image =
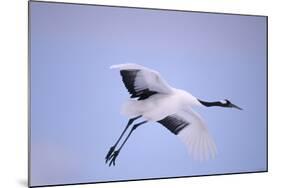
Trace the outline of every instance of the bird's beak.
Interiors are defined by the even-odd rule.
[[[240,110],[244,110],[243,109],[233,104],[230,104],[230,107],[235,108]]]

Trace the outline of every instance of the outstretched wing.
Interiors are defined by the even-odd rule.
[[[186,111],[180,111],[173,115],[168,116],[158,122],[164,126],[173,133],[178,136],[184,143],[186,145],[190,155],[197,160],[207,160],[210,158],[214,158],[216,154],[216,148],[215,144],[206,127],[201,117],[195,112],[191,109],[187,109]]]
[[[123,82],[129,93],[131,94],[131,98],[138,98],[138,100],[141,100],[146,99],[152,95],[159,93],[166,94],[168,94],[172,92],[172,88],[168,85],[164,79],[162,79],[159,73],[155,71],[137,64],[121,64],[117,65],[114,65],[109,68],[115,69],[115,68],[120,70],[120,73],[122,77]]]

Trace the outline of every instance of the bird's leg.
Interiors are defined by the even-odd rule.
[[[134,125],[130,131],[126,138],[123,142],[119,149],[113,152],[113,153],[109,158],[108,160],[111,160],[109,164],[110,167],[112,164],[115,166],[115,161],[118,155],[123,147],[127,141],[128,139],[136,128],[145,123],[147,123],[147,121],[142,121],[142,122],[135,124]]]
[[[125,128],[114,145],[110,147],[110,148],[105,158],[106,159],[106,163],[107,163],[111,155],[114,151],[116,147],[120,141],[126,131],[133,122],[137,119],[141,117],[142,116],[137,116],[137,117],[129,119],[129,120]]]

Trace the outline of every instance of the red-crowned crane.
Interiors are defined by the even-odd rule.
[[[111,66],[112,69],[119,69],[124,84],[131,96],[131,98],[122,106],[121,113],[129,118],[128,124],[127,125],[115,144],[110,149],[105,157],[106,163],[110,161],[108,166],[115,165],[116,158],[126,142],[136,128],[145,123],[150,122],[157,122],[161,124],[174,134],[178,136],[186,145],[190,154],[194,159],[205,160],[215,157],[216,153],[216,147],[214,142],[208,131],[206,126],[199,114],[192,110],[193,106],[210,107],[217,106],[237,109],[242,110],[241,108],[233,104],[228,100],[224,100],[212,102],[203,101],[196,98],[186,91],[171,87],[160,75],[157,71],[135,64],[121,64]],[[115,150],[126,131],[133,123],[133,122],[141,117],[144,120],[133,125],[127,136],[119,148]]]

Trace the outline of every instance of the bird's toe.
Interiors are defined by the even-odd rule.
[[[115,161],[119,153],[118,149],[117,151],[114,151],[114,152],[109,158],[110,161],[109,166],[113,165],[114,167],[115,165]]]
[[[115,147],[115,146],[112,146],[108,152],[105,158],[106,160],[106,164],[110,159],[111,158],[113,151],[114,153]]]

